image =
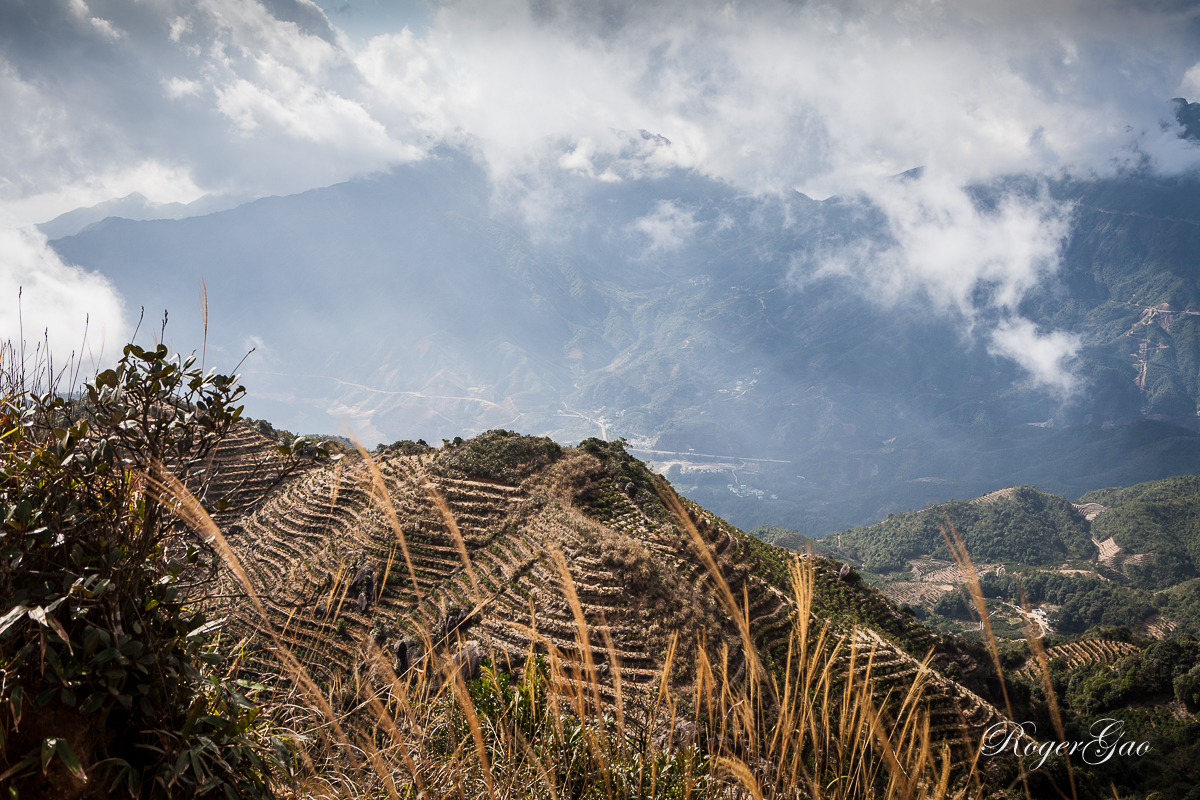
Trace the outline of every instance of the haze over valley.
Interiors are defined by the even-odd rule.
[[[945,287],[837,274],[815,262],[829,248],[886,247],[894,235],[878,206],[863,198],[746,197],[717,182],[682,172],[618,184],[574,185],[570,226],[538,237],[518,218],[491,208],[487,176],[463,153],[446,149],[423,162],[382,175],[179,220],[107,219],[51,243],[63,260],[106,275],[130,305],[147,308],[146,329],[169,309],[168,341],[176,347],[202,333],[196,293],[202,279],[208,294],[208,360],[234,363],[253,348],[242,370],[251,393],[247,412],[290,430],[338,434],[348,425],[370,445],[420,437],[432,442],[500,427],[577,442],[590,436],[628,439],[633,452],[659,465],[681,490],[747,528],[770,523],[817,534],[879,519],[893,512],[1025,482],[1074,497],[1094,489],[1200,470],[1196,410],[1200,392],[1200,295],[1194,261],[1200,183],[1129,179],[1015,188],[1013,192],[1052,192],[1065,218],[1061,265],[1032,273],[1016,304],[996,298],[1010,287],[982,282],[953,307],[928,295]],[[1054,346],[1023,325],[1070,342],[1071,351],[1044,365],[1035,350]],[[1005,223],[981,189],[978,227]],[[897,191],[919,193],[920,176],[897,178]]]

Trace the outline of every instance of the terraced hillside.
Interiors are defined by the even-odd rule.
[[[1096,639],[1083,639],[1052,647],[1046,651],[1047,658],[1051,660],[1059,658],[1064,659],[1067,669],[1072,669],[1093,664],[1112,664],[1124,657],[1142,652],[1142,648],[1130,643],[1119,641]],[[1032,660],[1019,670],[1021,675],[1036,676],[1038,668],[1036,663]]]
[[[701,641],[714,664],[727,653],[729,674],[740,681],[748,667],[737,626],[718,601],[717,587],[691,535],[679,529],[652,491],[656,479],[618,446],[592,440],[566,451],[549,441],[492,432],[476,440],[436,451],[418,447],[380,451],[370,460],[351,455],[333,466],[311,467],[273,489],[261,503],[221,525],[267,608],[265,618],[240,601],[230,601],[230,631],[246,639],[245,664],[272,670],[272,636],[280,637],[339,710],[353,705],[355,684],[370,677],[367,654],[372,644],[387,653],[395,670],[430,668],[426,655],[454,656],[468,639],[497,664],[522,664],[528,652],[556,649],[580,667],[575,680],[598,684],[606,702],[616,699],[613,662],[619,663],[620,688],[629,707],[648,704],[659,687],[673,640],[687,654]],[[919,673],[929,682],[933,731],[948,742],[962,739],[961,719],[978,729],[1000,718],[995,707],[920,662],[938,639],[852,574],[839,573],[839,564],[815,557],[817,623],[829,618],[849,637],[853,623],[869,623],[848,639],[860,671],[869,660],[880,694],[902,697]],[[768,671],[784,663],[794,618],[786,551],[765,544],[685,501],[696,529],[741,608],[757,653]],[[681,656],[672,663],[670,682],[684,688],[696,678],[695,657]],[[585,622],[590,653],[580,650],[579,617]],[[226,452],[248,461],[241,443]],[[235,596],[240,588],[226,575],[226,591]]]
[[[236,519],[244,508],[259,501],[274,487],[288,478],[299,464],[282,457],[278,450],[278,443],[247,425],[236,425],[215,450],[211,459],[203,466],[204,489],[200,499],[213,508],[228,508],[227,512],[220,515],[222,521]]]

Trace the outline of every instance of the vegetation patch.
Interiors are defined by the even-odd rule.
[[[175,504],[161,501],[164,484],[173,480],[201,486],[207,473],[200,467],[240,419],[243,390],[233,377],[201,372],[192,358],[169,357],[165,345],[149,350],[129,345],[117,367],[96,375],[80,402],[68,403],[53,391],[27,392],[22,373],[0,374],[0,686],[0,774],[12,797],[190,797],[203,795],[256,798],[272,794],[271,783],[292,772],[292,744],[285,738],[273,735],[252,696],[264,687],[236,680],[222,670],[216,635],[222,623],[207,616],[216,556],[210,543],[180,527]]]
[[[749,531],[750,535],[774,545],[800,553],[812,552],[818,555],[830,557],[834,555],[834,551],[821,541],[802,534],[796,530],[779,526],[763,525]]]
[[[1039,566],[1056,566],[1069,559],[1087,559],[1095,555],[1096,549],[1091,541],[1087,522],[1068,500],[1025,486],[1012,488],[1011,493],[989,502],[954,501],[920,511],[889,515],[887,519],[875,525],[857,528],[828,536],[826,543],[837,542],[836,551],[858,561],[871,572],[891,572],[905,569],[909,559],[929,554],[946,554],[944,534],[951,526],[960,532],[973,558],[978,561],[1018,562]]]
[[[613,488],[626,496],[651,518],[662,523],[669,523],[670,516],[659,500],[655,483],[656,477],[642,462],[628,453],[625,448],[626,442],[622,439],[608,442],[593,437],[581,441],[578,448],[599,458],[610,476]]]
[[[381,455],[392,455],[411,456],[431,453],[436,450],[423,439],[413,440],[403,439],[388,445],[379,445],[375,451]],[[457,442],[462,443],[461,438]]]
[[[466,441],[459,440],[440,450],[437,462],[438,469],[446,475],[459,478],[492,481],[508,485],[516,485],[557,461],[563,454],[563,447],[547,437],[525,436],[508,430],[492,430]]]

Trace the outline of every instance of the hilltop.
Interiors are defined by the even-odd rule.
[[[701,642],[714,664],[726,660],[731,675],[746,681],[747,660],[737,626],[719,600],[720,593],[697,547],[664,506],[660,494],[670,488],[618,445],[590,438],[576,448],[500,430],[438,449],[407,441],[379,448],[366,460],[354,453],[338,464],[303,470],[241,512],[218,515],[218,521],[266,605],[266,619],[242,602],[229,606],[231,630],[246,640],[246,669],[269,671],[272,628],[342,708],[353,707],[353,687],[366,676],[368,642],[387,653],[397,668],[467,636],[495,663],[522,664],[529,652],[563,652],[580,667],[591,664],[576,680],[599,679],[605,702],[614,703],[616,688],[606,676],[617,659],[626,704],[648,703],[659,690],[673,649],[681,652],[666,677],[683,698],[693,692],[698,666],[693,650]],[[761,542],[688,501],[682,501],[746,618],[757,656],[771,673],[785,666],[796,605],[788,567],[795,553]],[[887,676],[878,691],[924,670],[919,662],[933,649],[941,666],[962,655],[857,577],[840,576],[840,562],[814,558],[813,614],[847,634],[860,625],[857,646],[876,649],[877,672]],[[991,703],[933,671],[932,706],[951,732],[961,714],[976,728],[1000,717]],[[217,455],[216,484],[233,486],[233,478],[272,443],[252,430],[243,428]],[[563,583],[566,566],[590,635],[590,653],[577,647],[578,621]],[[970,685],[987,695],[987,666],[981,660]],[[227,593],[240,594],[236,579],[227,574]]]
[[[573,664],[565,684],[582,693],[595,685],[599,701],[660,732],[668,724],[652,710],[662,691],[674,692],[678,716],[691,715],[710,662],[737,685],[750,686],[753,660],[782,682],[797,621],[792,552],[752,537],[691,502],[679,500],[741,608],[755,652],[749,657],[703,555],[668,507],[674,491],[617,443],[590,439],[573,448],[501,430],[436,448],[408,440],[294,475],[247,511],[226,517],[231,543],[263,595],[266,617],[239,603],[231,607],[230,630],[243,639],[250,676],[271,673],[271,630],[300,658],[353,730],[372,722],[354,714],[364,687],[384,679],[370,653],[383,652],[396,670],[429,669],[440,658],[469,664],[469,650],[517,672],[530,653],[556,654]],[[812,622],[830,623],[858,658],[872,659],[870,691],[879,702],[920,678],[934,736],[956,748],[1010,712],[1050,730],[1046,694],[1011,581],[1020,575],[1031,602],[1053,613],[1026,617],[1048,651],[1048,673],[1065,720],[1083,728],[1103,714],[1120,713],[1137,736],[1153,735],[1175,752],[1154,772],[1137,765],[1118,775],[1106,766],[1076,770],[1081,785],[1157,786],[1169,796],[1189,777],[1196,708],[1186,676],[1200,656],[1192,638],[1152,640],[1193,629],[1197,618],[1177,603],[1151,600],[1144,616],[1119,627],[1095,627],[1126,607],[1137,608],[1139,565],[1152,558],[1121,531],[1117,543],[1096,537],[1149,502],[1179,509],[1175,523],[1191,511],[1198,485],[1194,479],[1176,479],[1069,500],[1028,487],[1009,487],[968,502],[953,502],[828,537],[804,560],[813,568]],[[980,571],[986,601],[996,635],[1013,639],[992,661],[981,639],[941,636],[925,623],[953,632],[975,627],[956,590],[965,578],[946,557],[939,526],[947,519],[959,530]],[[217,461],[231,466],[265,442],[248,430]],[[915,581],[942,593],[906,604],[902,592]],[[808,542],[794,531],[762,528],[757,532],[798,546]],[[868,581],[836,558],[863,565]],[[1004,671],[1008,697],[1000,689],[996,666]],[[1096,586],[1119,593],[1098,601]],[[896,562],[909,574],[886,576]],[[402,529],[408,564],[394,532]],[[589,647],[579,646],[582,618]]]
[[[1047,626],[1064,633],[1081,633],[1095,625],[1123,625],[1146,636],[1162,637],[1170,632],[1200,634],[1200,476],[1187,476],[1088,492],[1075,501],[1028,486],[1008,487],[969,501],[953,501],[891,516],[882,522],[829,535],[822,541],[834,555],[860,565],[872,581],[897,603],[908,603],[944,630],[961,630],[970,618],[956,591],[966,580],[945,546],[952,528],[961,535],[989,598],[999,598],[998,616],[1008,619],[1007,636],[1022,638],[1021,615],[1015,607],[1022,591],[1035,608],[1043,607]]]

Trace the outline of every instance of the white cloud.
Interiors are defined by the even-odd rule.
[[[139,134],[125,135],[113,120],[106,117],[108,111],[106,98],[92,96],[85,85],[82,99],[55,96],[35,81],[25,79],[18,67],[0,56],[0,105],[7,123],[0,127],[0,215],[20,223],[42,222],[76,207],[90,205],[137,191],[158,202],[190,202],[205,193],[195,184],[190,168],[179,163],[189,161],[187,154],[175,154],[171,159],[146,155],[153,146],[139,147]],[[156,93],[161,100],[162,86],[158,85]]]
[[[45,237],[33,228],[0,228],[0,297],[4,298],[0,311],[0,341],[19,344],[23,334],[27,353],[33,353],[39,344],[47,341],[56,365],[65,366],[71,358],[82,359],[84,376],[91,369],[117,359],[130,333],[121,297],[104,277],[64,263],[47,245]]]
[[[64,211],[96,204],[110,199],[123,197],[135,192],[142,193],[149,201],[163,203],[189,203],[207,194],[196,185],[188,170],[153,160],[146,160],[125,165],[113,165],[112,169],[86,174],[81,170],[75,179],[57,186],[51,185],[47,191],[19,198],[4,204],[2,218],[14,225],[48,221]]]
[[[921,178],[875,181],[859,199],[861,214],[882,213],[882,229],[864,233],[852,240],[826,247],[796,265],[795,279],[801,285],[814,278],[834,276],[849,279],[848,284],[878,304],[928,305],[963,322],[967,333],[990,341],[990,353],[1013,359],[1028,371],[1034,383],[1067,395],[1079,385],[1070,371],[1070,358],[1079,348],[1079,338],[1060,332],[1040,332],[1017,312],[1021,300],[1038,282],[1057,269],[1061,246],[1069,230],[1070,206],[1030,192],[995,190],[993,198],[978,199],[959,186],[952,176],[926,172]]]
[[[168,39],[174,43],[179,43],[183,35],[191,30],[191,21],[188,17],[179,16],[170,21]]]
[[[543,164],[531,152],[559,147],[558,156],[576,154],[585,141],[594,175],[611,161],[632,171],[673,167],[699,170],[754,192],[801,184],[826,194],[857,190],[864,180],[924,165],[955,173],[963,184],[1017,171],[1108,170],[1140,160],[1145,137],[1157,138],[1169,98],[1197,48],[1179,32],[1189,12],[1169,13],[1069,3],[1052,4],[1036,12],[1019,2],[912,5],[866,2],[840,6],[743,3],[726,15],[710,4],[606,5],[602,15],[589,5],[501,3],[453,3],[443,7],[424,41],[408,35],[375,39],[359,62],[373,87],[391,86],[402,75],[406,102],[419,105],[433,84],[441,132],[458,129],[472,133],[498,176]],[[667,146],[633,149],[623,130],[660,134]],[[1163,166],[1172,170],[1188,166],[1170,158]],[[579,169],[569,157],[562,168]]]
[[[558,164],[562,169],[595,178],[595,171],[592,162],[592,158],[595,152],[595,144],[591,138],[585,136],[569,151],[563,154],[558,160]]]
[[[90,22],[95,29],[108,38],[116,40],[127,36],[126,32],[113,26],[108,20],[98,17],[91,17]]]
[[[382,163],[405,160],[416,155],[413,149],[391,139],[383,125],[373,119],[368,111],[356,102],[305,80],[298,72],[265,58],[260,65],[260,73],[268,77],[258,84],[242,79],[217,89],[217,109],[236,124],[242,134],[252,134],[265,124],[288,137],[350,152],[367,162]]]
[[[91,16],[89,8],[85,0],[70,0],[69,7],[72,13],[79,19],[87,22],[97,31],[108,38],[116,40],[126,36],[126,32],[115,27],[106,19],[96,16]]]
[[[1044,196],[1032,197],[1019,193],[1002,193],[994,209],[985,210],[949,176],[938,176],[927,171],[920,179],[880,181],[872,185],[867,197],[885,214],[892,243],[882,246],[875,244],[872,261],[853,266],[855,274],[868,277],[876,288],[888,297],[901,298],[915,291],[926,291],[933,301],[970,318],[976,305],[975,295],[980,286],[987,286],[987,306],[1013,312],[1025,293],[1046,274],[1056,269],[1060,245],[1068,230],[1069,208]]]
[[[1030,321],[1023,319],[1009,319],[1001,322],[992,333],[989,352],[1014,360],[1028,372],[1034,384],[1052,391],[1061,397],[1069,397],[1079,387],[1080,381],[1071,371],[1071,363],[1082,344],[1079,336],[1060,331],[1042,332]]]
[[[168,98],[177,99],[187,96],[194,96],[199,94],[203,86],[199,81],[176,77],[163,82]]]
[[[678,206],[674,201],[660,201],[653,212],[635,221],[632,227],[649,238],[647,253],[653,253],[677,249],[693,236],[699,226],[694,217],[694,211]]]

